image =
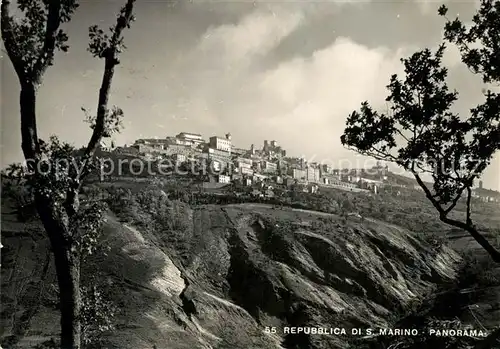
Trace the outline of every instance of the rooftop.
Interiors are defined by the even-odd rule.
[[[164,143],[169,141],[168,139],[154,138],[146,138],[142,139],[138,139],[137,138],[136,143],[148,142],[146,143]]]
[[[179,135],[189,135],[198,137],[202,137],[202,135],[200,134],[188,132],[180,132]]]

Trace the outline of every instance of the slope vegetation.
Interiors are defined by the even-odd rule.
[[[210,205],[176,211],[177,217],[183,221],[182,227],[135,227],[110,213],[104,229],[102,244],[112,247],[109,251],[92,256],[85,263],[84,278],[98,273],[107,285],[106,290],[119,310],[116,329],[105,336],[107,348],[173,349],[186,348],[348,348],[352,338],[348,335],[292,335],[284,333],[283,326],[302,326],[354,328],[390,326],[424,300],[439,286],[454,280],[460,258],[446,246],[432,247],[420,240],[416,234],[400,227],[369,219],[343,218],[333,215],[289,209],[277,209],[263,205],[240,204],[236,205]],[[51,337],[58,337],[58,310],[54,271],[47,243],[37,224],[30,226],[16,221],[8,206],[2,212],[2,325],[1,336],[4,348],[28,348]],[[265,327],[276,327],[275,333],[265,333]]]

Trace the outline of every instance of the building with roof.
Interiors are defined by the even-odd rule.
[[[230,176],[221,174],[220,173],[217,177],[218,184],[219,183],[229,184],[231,180]]]
[[[231,153],[232,147],[232,143],[231,136],[228,132],[224,138],[216,136],[210,137],[209,142],[209,146],[210,148]]]
[[[260,167],[263,172],[268,173],[273,173],[277,172],[278,169],[278,165],[275,163],[269,161],[265,161],[265,160],[260,163]]]
[[[176,142],[178,144],[180,144],[190,146],[197,146],[201,144],[206,143],[205,142],[200,134],[186,132],[182,132],[175,136]]]
[[[320,172],[319,168],[311,166],[308,166],[306,169],[306,180],[309,182],[319,182],[320,180]]]
[[[294,180],[295,179],[301,181],[306,181],[307,179],[307,174],[306,170],[301,169],[297,168],[292,168],[290,171],[290,173]]]

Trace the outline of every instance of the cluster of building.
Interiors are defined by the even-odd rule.
[[[139,139],[131,146],[114,150],[131,152],[138,156],[154,159],[169,157],[177,164],[197,162],[210,163],[211,175],[206,177],[206,181],[213,181],[222,184],[237,183],[247,186],[259,186],[269,188],[273,185],[279,185],[285,187],[296,186],[305,191],[316,192],[322,187],[352,191],[377,193],[386,186],[397,187],[397,184],[389,183],[387,176],[389,172],[387,166],[381,166],[379,162],[371,170],[359,169],[333,169],[329,164],[309,163],[303,158],[287,157],[286,151],[274,140],[270,141],[265,140],[262,147],[258,149],[252,144],[249,149],[238,148],[233,143],[231,134],[227,133],[224,137],[213,136],[206,140],[199,134],[186,132],[182,132],[173,137],[146,139]]]
[[[475,198],[484,202],[496,202],[496,203],[500,202],[500,196],[498,192],[493,190],[485,189],[483,186],[483,181],[478,181],[478,186],[474,185],[474,186],[471,192],[473,198]]]
[[[486,202],[490,202],[499,203],[500,201],[500,194],[496,191],[488,189],[483,188],[483,181],[478,181],[477,186],[475,182],[474,184],[471,191],[471,197],[480,201]],[[413,187],[415,190],[423,192],[423,189],[417,184],[416,183]]]
[[[309,163],[303,158],[287,157],[287,151],[280,146],[276,140],[265,140],[262,147],[257,147],[252,144],[249,149],[238,148],[233,144],[231,134],[227,133],[224,137],[213,136],[205,140],[201,134],[186,132],[182,132],[173,137],[142,139],[138,139],[131,146],[112,149],[105,149],[120,152],[132,153],[137,156],[151,159],[170,158],[177,164],[193,162],[209,162],[212,176],[207,176],[205,180],[211,180],[222,184],[239,183],[245,186],[253,186],[257,184],[266,185],[274,184],[289,187],[293,185],[300,187],[305,191],[316,192],[321,187],[327,187],[353,191],[371,191],[376,193],[384,183],[383,168],[378,179],[370,179],[363,176],[363,171],[335,170],[326,164]]]

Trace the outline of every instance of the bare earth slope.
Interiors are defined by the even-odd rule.
[[[97,268],[102,270],[112,290],[114,304],[120,307],[117,330],[107,336],[110,348],[168,349],[187,348],[348,348],[348,336],[288,336],[282,332],[282,326],[363,327],[386,327],[416,302],[431,294],[435,287],[454,278],[459,257],[447,247],[435,250],[418,240],[412,232],[374,220],[347,219],[288,209],[274,209],[270,206],[243,204],[239,205],[202,207],[188,212],[188,229],[183,235],[155,234],[124,225],[111,215],[107,219],[104,238],[112,248],[107,255],[96,256],[86,264],[84,274],[91,275]],[[47,263],[47,244],[36,225],[29,232],[6,208],[2,215],[2,293],[1,336],[4,348],[27,348],[45,339],[58,336],[58,315],[52,262]],[[277,326],[277,334],[267,334],[263,331],[266,326]],[[321,219],[329,219],[328,229],[322,228]]]

